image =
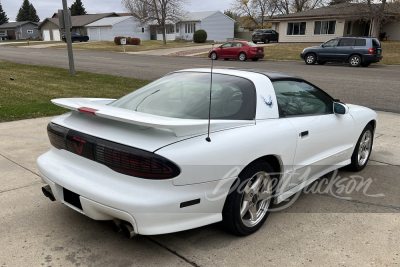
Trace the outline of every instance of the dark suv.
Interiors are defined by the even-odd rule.
[[[6,33],[0,33],[0,39],[4,40],[8,40],[9,38],[8,34]]]
[[[274,41],[278,42],[279,40],[279,33],[276,32],[276,31],[269,29],[259,29],[255,31],[252,36],[252,40],[255,44],[259,42],[269,43],[270,41]]]
[[[383,57],[381,45],[378,39],[365,37],[342,37],[332,39],[317,47],[311,47],[304,49],[300,56],[304,59],[306,64],[311,65],[317,63],[322,65],[328,62],[342,62],[349,63],[351,67],[359,67],[357,66],[367,67],[372,63],[379,62]]]
[[[72,42],[78,41],[81,42],[85,42],[89,41],[89,37],[86,35],[81,35],[80,33],[72,32],[71,33],[71,38]],[[62,40],[65,42],[67,42],[66,39],[66,37],[64,33],[62,36]]]

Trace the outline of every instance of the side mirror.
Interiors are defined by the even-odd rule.
[[[335,114],[344,115],[349,113],[349,108],[347,107],[348,106],[342,103],[338,103],[336,102],[332,105],[334,105],[334,112]]]
[[[325,46],[326,45],[322,44],[321,47],[324,48]]]

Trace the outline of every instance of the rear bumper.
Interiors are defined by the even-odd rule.
[[[368,54],[363,56],[363,61],[365,62],[369,62],[376,63],[382,60],[383,56],[383,54],[377,55],[372,55]]]
[[[213,200],[213,193],[220,181],[184,186],[173,186],[173,180],[147,180],[124,175],[115,172],[105,166],[78,156],[66,151],[58,150],[52,147],[50,151],[39,157],[37,161],[42,180],[50,186],[56,200],[61,202],[73,209],[95,220],[107,220],[118,219],[130,222],[137,234],[148,235],[163,234],[195,228],[217,222],[222,220],[222,209],[225,201],[225,197]],[[63,187],[79,195],[82,206],[82,210],[65,202],[63,196]],[[231,185],[235,179],[227,179],[222,187],[218,188],[219,196],[224,192],[228,192]],[[199,204],[181,208],[180,203],[200,199]]]

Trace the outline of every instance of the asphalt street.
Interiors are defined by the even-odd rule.
[[[367,68],[352,68],[344,64],[327,64],[323,66],[317,65],[309,66],[301,61],[272,61],[246,62],[217,60],[214,67],[235,68],[251,68],[282,72],[298,76],[310,81],[330,94],[344,102],[366,106],[376,110],[400,113],[400,66],[391,66],[374,64]],[[76,50],[74,53],[76,70],[153,80],[161,77],[169,72],[187,68],[209,67],[211,63],[209,59],[194,57],[149,56],[118,53]],[[0,47],[0,59],[18,63],[68,68],[67,51],[55,49],[40,49],[9,47]]]

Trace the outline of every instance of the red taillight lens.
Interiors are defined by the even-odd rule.
[[[369,54],[374,54],[375,52],[374,53],[374,48],[369,48]]]
[[[62,127],[52,123],[49,123],[47,128],[48,134],[49,139],[51,143],[55,148],[59,149],[63,149],[67,150],[66,137],[66,135],[69,129]]]
[[[142,178],[165,179],[174,178],[180,174],[180,169],[175,164],[160,156],[149,152],[134,148],[123,146],[122,145],[104,140],[97,140],[95,148],[95,161],[99,162],[120,173]]]

